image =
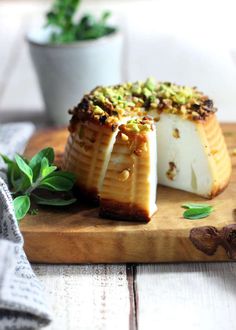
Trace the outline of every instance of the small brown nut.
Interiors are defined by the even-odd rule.
[[[177,168],[175,163],[173,162],[169,162],[169,168],[166,173],[167,178],[172,181],[174,180],[177,174]]]
[[[232,152],[232,155],[235,156],[236,156],[236,148],[234,148]]]
[[[125,182],[123,181],[125,181],[129,178],[130,174],[129,170],[127,169],[123,170],[123,171],[119,173],[118,177],[119,181]]]
[[[154,117],[154,122],[156,122],[160,121],[160,116],[156,116],[158,117]]]
[[[126,134],[122,133],[121,134],[121,139],[124,141],[128,141],[129,139],[129,138]]]
[[[173,134],[172,132],[173,137],[177,139],[180,138],[180,134],[178,129],[176,127],[173,131]]]
[[[220,151],[216,149],[212,149],[211,152],[211,153],[213,156],[219,152]]]

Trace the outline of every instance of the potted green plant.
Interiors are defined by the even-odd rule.
[[[30,30],[27,36],[31,55],[37,74],[48,116],[54,124],[59,125],[67,124],[69,119],[67,112],[69,108],[78,103],[82,95],[98,85],[103,85],[119,83],[121,81],[122,51],[123,37],[117,28],[108,24],[109,12],[104,12],[99,19],[90,14],[84,15],[78,19],[77,14],[80,0],[55,0],[50,11],[47,13],[45,26]]]

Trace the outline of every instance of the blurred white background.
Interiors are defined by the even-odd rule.
[[[236,21],[235,17],[236,9],[236,0],[196,0],[174,0],[83,0],[81,11],[85,12],[89,10],[99,13],[104,9],[110,9],[125,34],[124,65],[124,80],[131,80],[144,79],[148,76],[153,76],[160,80],[170,80],[182,84],[196,86],[214,99],[219,111],[218,116],[221,121],[236,121]],[[17,0],[0,0],[0,120],[4,121],[16,119],[39,118],[43,113],[43,105],[35,75],[29,56],[27,46],[24,41],[24,36],[29,26],[42,18],[50,2],[45,0],[29,0],[25,1]]]

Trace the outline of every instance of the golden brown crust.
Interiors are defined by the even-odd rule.
[[[150,217],[147,211],[148,210],[141,209],[138,205],[134,204],[131,207],[130,203],[123,203],[106,199],[101,199],[101,204],[99,214],[102,217],[113,219],[115,220],[130,221],[149,222],[151,218]]]
[[[222,186],[217,186],[213,187],[213,188],[210,195],[209,194],[208,199],[212,199],[214,198],[223,192],[227,187],[229,183],[230,179],[230,176],[228,180],[228,181],[223,182],[221,185]]]
[[[76,106],[72,109],[69,110],[69,114],[72,115],[68,128],[69,132],[72,133],[76,131],[76,128],[79,122],[84,122],[88,121],[97,125],[98,124],[101,126],[111,129],[113,131],[115,131],[118,126],[118,123],[114,122],[109,122],[107,121],[108,115],[106,115],[100,116],[96,118],[94,115],[91,104],[89,103],[88,96],[84,96],[81,102]]]
[[[208,117],[205,121],[201,123],[199,129],[202,131],[209,147],[208,153],[208,157],[210,158],[212,164],[212,168],[214,180],[214,183],[211,192],[208,197],[208,198],[212,199],[223,191],[227,186],[229,182],[232,171],[232,167],[231,160],[229,154],[221,128],[215,115],[213,114]]]
[[[73,134],[76,130],[77,125],[81,122],[89,122],[101,126],[102,129],[107,129],[107,128],[113,131],[113,132],[117,129],[118,125],[118,123],[116,124],[111,124],[100,122],[96,119],[91,116],[92,115],[88,115],[81,117],[84,119],[81,119],[80,115],[77,115],[81,113],[79,112],[77,112],[75,116],[74,114],[71,119],[68,127],[68,131]],[[70,114],[72,113],[71,111]]]

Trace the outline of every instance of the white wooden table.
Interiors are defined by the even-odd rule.
[[[44,284],[46,292],[51,302],[54,315],[54,323],[47,329],[60,330],[88,329],[94,330],[137,329],[142,330],[179,328],[183,330],[199,329],[204,330],[228,330],[236,328],[234,317],[236,306],[236,263],[219,263],[205,264],[194,264],[119,265],[33,265],[34,270]],[[42,101],[38,91],[34,73],[28,55],[26,46],[23,41],[23,35],[29,20],[45,8],[45,1],[0,1],[0,122],[29,119],[40,125],[45,124]]]

